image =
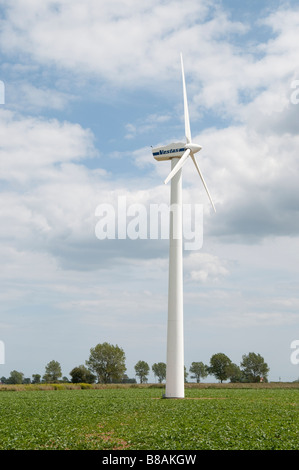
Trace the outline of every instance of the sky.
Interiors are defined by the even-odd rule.
[[[212,354],[223,352],[238,366],[248,352],[260,353],[270,368],[269,381],[293,381],[299,378],[298,364],[291,360],[292,346],[299,338],[299,184],[299,8],[296,0],[215,0],[153,0],[149,3],[135,0],[14,0],[0,0],[0,194],[0,340],[5,348],[5,358],[0,365],[0,376],[8,377],[12,370],[22,371],[25,377],[45,373],[45,365],[52,360],[60,362],[64,376],[88,359],[92,346],[105,342],[122,347],[126,356],[127,376],[135,377],[134,365],[141,359],[151,365],[166,360],[168,269],[168,240],[161,237],[120,236],[98,238],[99,209],[113,208],[115,227],[120,225],[120,218],[138,234],[135,209],[143,207],[148,215],[154,205],[169,204],[170,186],[163,183],[170,170],[170,162],[158,162],[152,157],[151,147],[185,140],[180,52],[183,54],[193,141],[203,146],[197,158],[216,207],[214,212],[191,160],[183,167],[183,198],[186,205],[202,208],[202,225],[199,213],[192,224],[203,233],[200,249],[184,249],[184,317],[185,363],[188,372],[192,362],[209,363]],[[148,381],[156,381],[151,371]]]

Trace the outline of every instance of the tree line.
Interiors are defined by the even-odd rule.
[[[131,379],[126,375],[125,356],[124,350],[117,345],[112,345],[106,342],[90,348],[90,354],[89,359],[85,361],[85,365],[79,365],[70,370],[71,383],[89,383],[91,384],[96,382],[105,384],[112,383],[136,383],[136,378]],[[210,364],[207,365],[202,362],[193,362],[189,368],[190,378],[194,380],[198,383],[209,375],[212,375],[221,382],[228,380],[231,382],[258,382],[262,381],[267,382],[267,377],[270,369],[262,356],[253,352],[243,355],[239,366],[231,361],[230,358],[223,353],[216,353],[210,359]],[[69,382],[68,377],[63,377],[60,362],[53,360],[46,365],[44,375],[36,374],[32,374],[32,379],[28,378],[24,378],[24,374],[15,370],[11,372],[9,378],[1,377],[0,382],[8,384]],[[141,383],[147,383],[150,370],[149,364],[146,361],[140,360],[134,366],[136,376]],[[151,369],[160,384],[166,379],[166,364],[163,362],[159,362],[152,365]],[[187,382],[189,374],[185,366],[185,382]]]

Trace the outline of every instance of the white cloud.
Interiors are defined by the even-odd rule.
[[[25,182],[30,179],[45,178],[52,174],[42,173],[45,169],[50,169],[51,165],[73,161],[77,161],[87,157],[94,157],[97,153],[93,144],[93,136],[91,132],[77,124],[72,124],[66,122],[62,123],[54,119],[49,121],[45,119],[29,117],[24,118],[6,110],[1,110],[0,115],[0,138],[1,142],[0,157],[0,164],[1,178],[6,180],[13,181]]]
[[[151,132],[153,133],[155,129],[160,125],[170,120],[170,115],[163,115],[153,114],[148,116],[144,119],[141,119],[133,124],[129,123],[125,126],[127,133],[124,138],[130,139],[134,138],[138,135]]]
[[[65,110],[69,102],[75,99],[75,96],[70,94],[46,87],[38,87],[26,82],[19,83],[15,83],[14,86],[9,88],[9,94],[10,102],[14,102],[13,108],[21,110],[26,110],[27,114],[35,112],[40,112],[44,109]]]
[[[129,22],[130,28],[122,39],[124,43],[139,39],[138,49],[147,50],[148,43],[153,40],[152,54],[163,55],[165,70],[173,66],[173,53],[167,54],[169,43],[174,54],[175,46],[184,36],[189,23],[199,55],[191,62],[192,42],[187,47],[185,68],[193,79],[200,78],[203,86],[201,94],[195,94],[193,106],[204,104],[209,107],[223,106],[227,113],[235,112],[242,125],[231,125],[224,129],[207,129],[195,137],[204,147],[198,159],[215,202],[221,209],[216,217],[208,221],[212,233],[227,233],[244,235],[248,228],[244,223],[244,206],[253,233],[263,217],[261,235],[280,233],[278,214],[286,207],[291,197],[296,198],[297,136],[274,134],[271,122],[276,129],[282,121],[287,132],[289,120],[288,109],[295,113],[297,109],[288,102],[283,81],[291,74],[293,65],[289,60],[297,47],[292,41],[298,18],[297,12],[279,11],[260,21],[273,28],[277,36],[260,46],[264,55],[261,59],[233,47],[228,34],[247,34],[249,26],[230,21],[220,8],[212,10],[210,2],[188,2],[189,13],[169,3],[156,2],[148,19],[139,26],[147,11],[145,6],[132,1],[123,5],[113,3],[114,8],[106,1],[100,10],[92,0],[83,5],[78,2],[30,2],[26,6],[18,1],[7,7],[7,17],[3,24],[3,42],[8,51],[26,50],[41,64],[45,58],[55,61],[57,65],[82,70],[82,63],[88,64],[88,70],[116,80],[123,45],[111,33],[116,25],[121,29]],[[111,191],[111,180],[103,180],[102,174],[72,164],[87,157],[96,155],[92,133],[78,124],[29,117],[23,118],[3,110],[0,115],[2,136],[1,174],[3,179],[25,183],[34,179],[37,184],[30,189],[30,197],[16,203],[11,195],[7,199],[15,213],[22,207],[32,223],[38,224],[42,233],[56,233],[75,234],[75,229],[84,234],[84,225],[96,197],[106,200],[119,194],[124,188],[118,182]],[[141,169],[151,163],[151,175],[156,175],[162,182],[169,169],[167,165],[153,165],[150,149],[145,147],[131,152],[123,152],[122,157],[129,158]],[[144,119],[126,124],[127,138],[132,138],[170,120],[170,115],[151,114]],[[185,165],[184,180],[192,184],[187,196],[190,200],[208,203],[192,165]],[[26,85],[29,94],[41,108],[48,96],[57,97],[52,106],[59,108],[65,104],[66,95]],[[147,58],[138,62],[131,44],[123,76],[133,76],[142,80]],[[255,95],[254,99],[240,106],[239,90],[248,88]],[[285,211],[284,216],[285,230],[297,231],[292,212]],[[140,203],[140,192],[134,190],[135,179],[128,183],[130,199]],[[167,193],[158,188],[153,199],[167,199]],[[37,207],[37,201],[43,201],[44,207],[36,214],[29,207]],[[157,67],[151,67],[156,80],[161,68],[157,59]],[[164,31],[159,27],[170,12],[170,18]],[[105,47],[95,47],[105,32]],[[161,46],[160,53],[154,46],[159,39]],[[197,16],[201,14],[202,22],[193,21]],[[116,48],[108,48],[110,39]],[[104,54],[107,60],[96,60]],[[147,194],[146,204],[153,198]],[[272,198],[274,210],[269,210]],[[199,62],[205,63],[205,67],[198,67]],[[213,10],[214,17],[207,16]],[[42,47],[47,40],[47,48]],[[203,40],[206,47],[201,47]]]
[[[190,254],[184,259],[184,265],[187,275],[187,280],[194,282],[214,282],[229,274],[229,271],[225,265],[226,264],[216,256],[208,253],[199,252]]]
[[[12,4],[6,2],[6,19],[3,23],[1,39],[3,49],[9,53],[22,51],[39,62],[47,65],[52,64],[81,73],[95,73],[121,86],[142,83],[150,83],[155,76],[165,81],[170,71],[177,70],[177,58],[181,48],[190,54],[197,50],[205,50],[209,56],[223,54],[225,48],[220,46],[222,50],[217,52],[219,44],[215,39],[232,32],[243,32],[247,29],[240,23],[232,23],[223,11],[214,7],[210,0],[186,0],[183,8],[180,1],[162,2],[158,0],[151,2],[151,6],[134,0],[124,2],[114,1],[98,3],[94,0],[88,0],[83,4],[77,0],[54,2],[50,0],[40,3],[31,1],[25,4],[18,0]],[[206,20],[212,10],[214,18]],[[231,59],[231,52],[227,49],[227,58]],[[205,26],[200,25],[206,21]]]
[[[298,325],[298,314],[289,313],[283,314],[284,313],[262,312],[249,312],[247,313],[226,314],[221,316],[213,316],[202,318],[198,321],[199,324],[208,326],[225,328],[228,329],[252,328],[275,327]]]
[[[0,236],[2,240],[11,240],[11,245],[18,250],[35,250],[54,256],[62,265],[78,269],[95,269],[98,263],[103,264],[103,260],[122,256],[124,247],[113,239],[108,250],[105,243],[100,243],[95,234],[95,228],[98,220],[95,214],[96,207],[102,203],[110,203],[117,211],[118,197],[125,197],[128,208],[133,204],[143,204],[147,211],[150,203],[160,196],[164,199],[167,193],[159,188],[155,191],[143,190],[133,181],[114,181],[102,168],[90,169],[80,163],[87,157],[95,157],[97,152],[94,146],[94,135],[89,131],[76,124],[22,116],[3,110],[0,115],[0,134],[2,141],[0,156],[1,179],[5,182],[6,189],[1,192],[1,202],[0,217],[1,221]],[[126,257],[136,256],[147,257],[147,253],[142,253],[142,249],[137,250],[129,239],[126,248]],[[160,249],[157,243],[155,251]]]

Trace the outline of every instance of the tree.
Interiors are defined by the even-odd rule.
[[[125,375],[124,373],[121,383],[128,384],[135,384],[137,383],[135,378],[129,378],[126,373]]]
[[[251,352],[246,355],[242,355],[242,361],[240,365],[243,369],[242,371],[247,382],[260,382],[261,379],[267,381],[267,376],[270,369],[269,368],[266,362],[265,364],[263,357],[259,354]]]
[[[36,384],[40,383],[41,377],[41,375],[39,374],[32,374],[32,384]]]
[[[219,380],[221,381],[221,383],[228,378],[228,371],[227,367],[231,364],[231,361],[225,354],[221,353],[217,353],[212,356],[210,360],[210,367],[208,368],[208,372],[213,375]]]
[[[134,367],[135,369],[136,376],[138,376],[140,380],[140,384],[141,383],[147,382],[147,375],[149,374],[150,368],[148,364],[144,361],[140,361],[142,360],[138,361]]]
[[[227,376],[230,380],[231,383],[243,382],[243,376],[242,372],[237,364],[231,363],[226,367]]]
[[[52,360],[46,365],[45,372],[43,379],[46,382],[50,383],[54,383],[58,381],[58,380],[62,375],[61,367],[58,361]]]
[[[11,384],[22,384],[23,382],[24,374],[15,370],[14,370],[10,372],[10,377],[8,378],[6,383]]]
[[[104,344],[99,344],[94,347],[90,349],[90,355],[89,360],[85,362],[89,369],[97,375],[98,382],[102,383],[121,382],[121,381],[126,370],[125,363],[125,354],[123,350],[116,345],[116,347],[106,342],[102,343]]]
[[[152,365],[152,369],[154,373],[155,376],[159,378],[158,379],[159,383],[163,383],[162,382],[166,377],[166,364],[162,362],[160,362]]]
[[[94,383],[96,379],[96,376],[89,371],[84,365],[80,365],[77,367],[73,368],[71,372],[70,371],[71,381],[73,383]]]
[[[202,363],[204,362],[192,362],[192,363],[189,370],[193,375],[191,378],[195,378],[197,383],[199,383],[201,378],[203,378],[207,377],[208,373],[207,366]]]

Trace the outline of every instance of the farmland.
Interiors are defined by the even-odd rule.
[[[231,450],[243,449],[252,450],[298,450],[298,405],[299,389],[291,384],[287,387],[258,384],[254,386],[233,387],[228,384],[214,384],[214,386],[191,386],[186,388],[186,400],[173,400],[161,399],[163,390],[157,386],[111,387],[87,387],[67,388],[61,384],[45,387],[0,387],[0,413],[1,417],[0,442],[0,450],[17,449],[21,450],[34,449],[49,450],[53,449],[150,450],[212,450],[224,449]]]

